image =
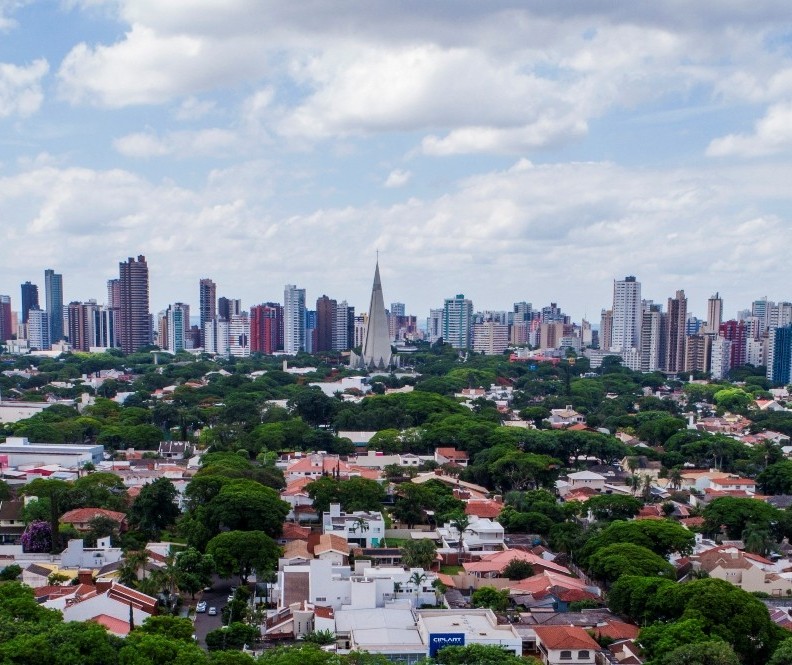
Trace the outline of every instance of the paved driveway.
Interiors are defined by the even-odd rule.
[[[196,597],[196,601],[200,600],[204,600],[207,605],[207,612],[198,614],[195,614],[194,629],[194,633],[199,644],[202,648],[206,648],[205,638],[207,633],[221,627],[222,623],[221,610],[227,603],[227,598],[230,594],[230,588],[239,582],[235,578],[228,580],[216,579],[214,583],[211,591],[203,593],[200,597]],[[209,616],[208,611],[209,607],[216,607],[218,612],[216,616]]]

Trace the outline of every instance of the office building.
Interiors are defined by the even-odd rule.
[[[473,305],[471,300],[465,298],[463,294],[458,294],[453,298],[445,299],[443,311],[443,338],[445,343],[449,343],[454,349],[467,349],[472,347],[472,323]]]
[[[27,327],[28,331],[28,340],[30,348],[36,350],[50,350],[51,346],[50,332],[51,328],[48,313],[40,309],[30,309]]]
[[[684,371],[686,359],[685,342],[687,326],[687,299],[683,290],[676,291],[675,298],[669,298],[666,315],[665,336],[665,355],[663,369],[668,372],[673,373]]]
[[[723,301],[717,292],[708,300],[706,325],[703,332],[707,334],[718,334],[722,321]]]
[[[141,255],[136,260],[131,257],[126,261],[119,264],[119,327],[118,331],[121,349],[126,354],[132,353],[151,344],[152,325],[149,309],[149,272],[145,257]]]
[[[38,286],[28,281],[21,285],[21,305],[22,325],[27,324],[29,310],[33,308],[40,308],[39,299]]]
[[[3,344],[12,338],[12,322],[11,299],[9,295],[0,295],[0,344]]]
[[[614,280],[612,316],[611,349],[619,351],[639,347],[642,308],[641,304],[641,285],[634,276],[628,276],[623,280]]]
[[[201,346],[203,346],[203,331],[206,323],[211,320],[217,318],[217,306],[216,285],[214,281],[208,278],[201,278],[199,284],[199,308],[201,339]]]
[[[284,320],[284,351],[292,355],[305,350],[306,345],[305,336],[305,318],[306,314],[305,295],[305,289],[299,289],[294,285],[287,284],[284,288],[283,316]]]
[[[250,352],[255,353],[271,354],[283,349],[283,338],[284,330],[283,307],[277,303],[269,302],[264,304],[251,307],[250,314]]]

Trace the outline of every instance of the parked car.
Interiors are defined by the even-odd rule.
[[[196,612],[199,613],[205,613],[207,609],[207,605],[206,601],[201,601],[197,604],[196,608]]]
[[[208,611],[208,615],[213,616],[217,615],[217,608],[215,607],[210,607]]]
[[[230,594],[227,598],[227,602],[229,603],[233,601],[234,599],[234,594]]]

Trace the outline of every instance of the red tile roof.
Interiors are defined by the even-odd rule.
[[[59,522],[72,524],[79,523],[86,523],[97,517],[104,516],[120,524],[126,519],[125,513],[99,508],[79,508],[67,512],[60,518]]]
[[[471,501],[468,501],[465,506],[465,515],[474,515],[483,518],[497,518],[503,509],[503,504],[492,500],[475,500]]]
[[[597,642],[582,628],[575,626],[538,626],[534,628],[537,637],[546,648],[555,650],[566,649],[588,649],[596,651],[600,648]]]
[[[309,527],[304,527],[292,522],[288,522],[283,525],[282,538],[285,540],[306,540],[312,531]]]

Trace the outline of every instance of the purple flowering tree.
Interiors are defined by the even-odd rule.
[[[52,532],[51,525],[45,521],[33,521],[27,527],[21,537],[21,541],[25,552],[32,553],[43,553],[50,552],[52,548]]]

